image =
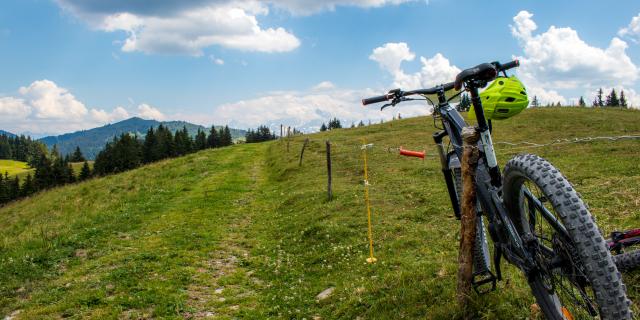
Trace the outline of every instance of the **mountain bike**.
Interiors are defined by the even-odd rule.
[[[625,251],[625,249],[635,245],[640,245],[640,229],[632,229],[634,230],[621,231],[616,231],[612,232],[610,238],[606,240],[608,246],[611,251],[617,253],[612,257],[620,272],[621,271],[629,271],[640,268],[640,249],[629,251]]]
[[[602,319],[631,319],[632,315],[624,284],[607,246],[587,206],[565,176],[547,160],[532,154],[517,155],[506,163],[503,173],[498,166],[491,136],[491,121],[486,118],[479,90],[492,82],[507,78],[506,71],[520,65],[517,60],[502,64],[498,62],[484,63],[460,72],[455,81],[430,88],[407,91],[399,89],[391,90],[385,95],[363,99],[362,105],[385,102],[381,110],[405,101],[425,100],[433,106],[434,124],[442,124],[432,138],[438,147],[444,179],[456,217],[460,217],[461,189],[460,161],[463,150],[461,132],[468,125],[451,102],[466,90],[470,96],[480,138],[477,147],[480,152],[475,183],[477,191],[477,230],[474,250],[473,287],[478,293],[496,289],[496,282],[502,279],[500,264],[502,257],[523,272],[540,309],[547,319],[580,319],[598,316]],[[489,239],[493,244],[493,260],[490,256]],[[446,151],[444,142],[448,136],[448,145]]]

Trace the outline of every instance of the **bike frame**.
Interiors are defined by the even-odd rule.
[[[482,83],[472,83],[466,87],[470,92],[481,138],[477,145],[481,154],[481,159],[478,165],[476,179],[478,201],[482,210],[477,213],[487,216],[489,234],[494,244],[494,262],[497,280],[501,280],[500,261],[502,256],[522,270],[528,277],[538,270],[534,258],[530,253],[531,246],[537,246],[537,241],[533,235],[520,236],[508,214],[502,201],[501,190],[502,180],[492,143],[491,131],[485,118],[478,92],[478,88],[483,87]],[[461,134],[463,128],[468,125],[460,114],[449,102],[446,97],[444,87],[437,91],[438,103],[434,107],[434,117],[440,117],[444,130],[434,133],[433,137],[439,151],[445,180],[456,217],[460,217],[460,202],[453,186],[453,180],[450,164],[451,157],[455,155],[458,159],[462,159],[463,145]],[[567,231],[549,210],[533,195],[526,189],[525,196],[529,203],[530,210],[536,208],[558,233],[568,237]],[[454,148],[453,152],[446,153],[443,144],[443,138],[448,136]],[[480,285],[491,281],[483,281]]]

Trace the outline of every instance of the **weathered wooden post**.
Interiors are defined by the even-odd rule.
[[[332,175],[331,154],[331,144],[329,140],[327,140],[326,143],[326,153],[327,161],[328,181],[328,189],[327,187],[328,193],[328,201],[332,201]]]
[[[300,155],[299,160],[299,166],[303,165],[302,164],[303,157],[305,149],[307,146],[309,142],[309,140],[310,139],[306,138],[303,144]]]
[[[464,317],[468,319],[468,305],[471,291],[473,260],[473,252],[476,230],[476,189],[475,184],[477,163],[479,156],[479,151],[477,145],[479,138],[479,134],[475,127],[466,127],[462,129],[463,145],[463,154],[461,167],[462,171],[463,189],[461,221],[461,235],[459,256],[458,260],[459,264],[457,286],[457,299],[460,306],[464,313]]]

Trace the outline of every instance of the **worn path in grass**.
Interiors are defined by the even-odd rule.
[[[23,319],[68,317],[77,318],[181,318],[230,317],[241,314],[250,314],[255,306],[256,292],[261,283],[242,267],[248,256],[248,240],[244,235],[254,213],[254,191],[263,185],[262,167],[265,145],[246,145],[232,150],[223,149],[211,150],[178,159],[168,160],[129,172],[41,193],[30,199],[12,204],[0,210],[0,315],[12,314]]]

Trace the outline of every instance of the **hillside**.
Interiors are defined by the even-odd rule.
[[[453,217],[430,134],[434,131],[432,119],[421,117],[353,129],[344,129],[293,138],[290,142],[278,141],[207,150],[181,158],[168,160],[125,173],[58,188],[0,208],[0,316],[13,314],[19,319],[72,317],[101,319],[130,318],[254,318],[390,319],[405,318],[451,319],[460,316],[454,301],[459,222]],[[597,140],[537,147],[506,146],[498,142],[527,142],[544,143],[566,138],[629,135],[640,135],[640,111],[561,108],[539,108],[494,124],[499,160],[503,165],[515,153],[532,152],[548,158],[573,182],[591,208],[604,232],[638,226],[640,209],[640,140]],[[505,278],[497,291],[473,298],[477,318],[508,319],[529,317],[533,300],[522,276],[512,267],[503,264]],[[368,266],[367,227],[362,185],[362,137],[374,145],[368,154],[373,216],[373,233],[377,264]],[[324,140],[332,140],[334,201],[326,201],[326,169]],[[640,297],[640,273],[625,274],[630,296],[637,304]],[[390,149],[400,147],[427,151],[427,159],[402,158]],[[336,288],[328,299],[318,302],[315,295],[330,287]],[[299,152],[305,138],[310,139],[301,167],[298,163]]]
[[[0,130],[0,135],[5,135],[9,137],[13,137],[16,136],[16,135],[10,132],[4,130]]]
[[[97,128],[69,133],[57,136],[50,136],[38,139],[50,148],[56,145],[61,154],[65,155],[73,152],[78,145],[87,159],[94,159],[97,154],[102,150],[105,144],[113,139],[114,137],[123,133],[131,133],[143,137],[146,133],[148,129],[152,127],[156,128],[161,124],[167,127],[173,132],[181,130],[185,125],[191,136],[195,136],[198,130],[209,131],[205,127],[182,121],[169,121],[161,122],[154,120],[147,120],[135,117],[129,119]],[[238,129],[230,129],[233,139],[244,137],[245,131]],[[218,130],[221,127],[217,126]]]

